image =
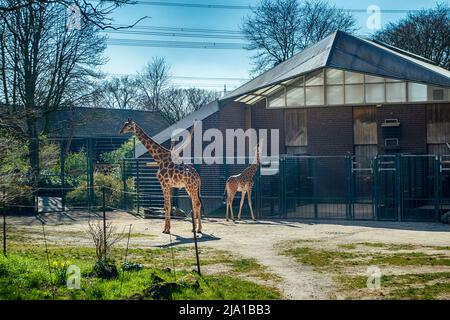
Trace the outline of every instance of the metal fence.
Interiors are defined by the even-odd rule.
[[[303,156],[283,155],[278,158],[278,171],[272,175],[262,175],[259,171],[255,177],[252,199],[257,217],[264,218],[341,219],[404,221],[439,221],[441,215],[450,210],[450,155],[379,155],[373,158],[353,156]],[[151,214],[163,214],[163,198],[161,188],[156,177],[157,167],[147,167],[149,159],[126,159],[111,167],[110,174],[116,177],[109,186],[107,181],[96,181],[91,163],[86,163],[86,187],[68,188],[66,183],[72,176],[61,174],[61,185],[37,189],[38,201],[55,202],[41,205],[49,211],[61,211],[79,209],[98,210],[101,188],[105,187],[107,191],[107,209],[121,209],[138,215]],[[231,175],[240,173],[249,163],[247,158],[245,164],[233,164],[193,165],[202,177],[201,194],[205,209],[205,216],[225,216],[225,208],[223,197],[226,179]],[[186,213],[190,211],[190,200],[185,191],[174,189],[171,205]],[[246,200],[243,211],[243,217],[249,217],[249,209]],[[239,192],[233,205],[237,213],[240,197]]]
[[[439,156],[433,155],[379,155],[373,158],[368,158],[353,156],[304,156],[282,155],[279,159],[279,171],[273,175],[265,175],[257,174],[252,197],[253,205],[259,218],[296,218],[374,220],[403,221],[438,221],[443,213],[450,210],[450,155]],[[223,193],[227,177],[242,171],[249,164],[210,164],[194,165],[202,178],[202,187],[201,192],[207,216],[224,216],[225,208],[223,201]],[[162,192],[156,177],[157,168],[147,168],[148,159],[124,159],[123,164],[126,175],[124,179],[133,177],[136,185],[134,202],[138,212],[142,213],[149,208],[163,208]],[[183,189],[173,193],[172,205],[186,211],[190,211],[190,201]],[[248,207],[245,201],[243,216],[248,216]],[[236,212],[239,204],[239,193],[234,203]]]

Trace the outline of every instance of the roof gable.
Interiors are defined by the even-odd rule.
[[[450,71],[424,61],[421,57],[406,53],[392,47],[354,36],[342,31],[336,31],[334,33],[282,63],[269,70],[221,98],[221,101],[235,98],[262,88],[270,86],[313,71],[321,68],[328,67],[360,72],[394,78],[440,86],[450,87]]]

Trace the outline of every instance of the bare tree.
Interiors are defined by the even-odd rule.
[[[250,44],[245,48],[257,52],[253,57],[254,68],[252,72],[259,74],[288,59],[298,52],[320,40],[337,30],[352,32],[356,30],[356,20],[351,14],[330,4],[324,0],[316,0],[300,2],[296,0],[261,0],[260,4],[253,10],[252,15],[246,17],[241,29]]]
[[[428,9],[424,9],[417,12],[410,12],[407,17],[395,23],[389,23],[381,31],[374,33],[374,39],[378,40],[424,57],[432,61],[436,64],[450,71],[450,6],[447,4],[437,4],[436,8]]]
[[[161,105],[161,115],[170,123],[174,123],[182,119],[193,112],[194,112],[206,104],[215,100],[220,96],[220,92],[211,91],[195,88],[186,89],[171,87],[164,91],[162,97],[163,102]]]
[[[104,230],[103,222],[101,220],[95,221],[88,220],[88,228],[87,232],[91,237],[93,241],[94,245],[96,249],[96,255],[98,259],[106,259],[112,248],[112,247],[124,237],[124,233],[116,233],[116,227],[113,226],[111,222],[106,222],[106,229]]]
[[[115,29],[130,28],[134,26],[142,20],[147,18],[147,15],[141,18],[132,24],[127,26],[113,26],[111,23],[112,20],[110,16],[115,10],[126,5],[134,4],[137,2],[133,0],[119,0],[99,1],[77,0],[16,0],[12,1],[8,0],[0,0],[0,14],[10,13],[35,6],[44,5],[56,5],[63,6],[66,10],[71,11],[75,14],[79,15],[86,21],[101,29]]]
[[[0,51],[1,55],[0,64],[0,102],[2,106],[1,114],[13,118],[15,114],[20,114],[24,118],[21,124],[12,128],[19,131],[19,135],[26,137],[29,144],[30,160],[34,176],[37,177],[39,172],[39,135],[48,133],[51,129],[49,119],[52,112],[70,107],[85,100],[90,93],[89,89],[99,74],[96,69],[104,62],[102,54],[106,46],[104,37],[99,35],[99,29],[93,25],[82,20],[79,29],[71,29],[66,27],[66,7],[59,5],[38,3],[32,6],[27,6],[22,9],[0,14]],[[3,129],[9,130],[13,127],[6,125]],[[17,0],[8,0],[13,4]]]
[[[142,104],[145,109],[156,111],[160,109],[162,100],[162,94],[165,89],[167,89],[170,83],[170,68],[166,61],[164,57],[154,57],[151,62],[148,63],[141,74],[139,76],[140,85],[142,93]]]
[[[94,107],[102,107],[118,109],[134,109],[139,108],[139,96],[140,98],[139,82],[136,77],[128,76],[123,76],[121,77],[117,77],[100,82],[94,92],[92,97]]]

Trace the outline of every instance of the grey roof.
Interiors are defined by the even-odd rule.
[[[127,119],[131,118],[137,122],[149,135],[154,135],[164,129],[169,125],[159,112],[151,111],[128,110],[99,108],[86,108],[78,107],[70,110],[58,111],[52,113],[49,119],[50,127],[49,138],[69,137],[68,136],[85,138],[88,137],[109,137],[120,136],[119,131]]]
[[[268,87],[312,71],[326,67],[342,69],[405,80],[442,86],[450,87],[450,71],[437,66],[425,61],[426,59],[406,52],[397,48],[354,36],[342,31],[337,31],[329,36],[243,85],[220,99],[221,101],[235,98],[262,88]]]

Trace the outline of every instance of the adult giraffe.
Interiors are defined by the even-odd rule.
[[[193,129],[184,143],[175,150],[170,150],[160,145],[150,137],[130,118],[125,123],[123,127],[120,131],[120,134],[131,133],[137,137],[146,148],[154,160],[159,166],[157,177],[161,185],[164,197],[165,221],[165,225],[163,233],[170,234],[171,196],[172,188],[184,188],[190,197],[192,202],[192,209],[194,217],[194,229],[196,225],[195,220],[197,220],[198,227],[197,232],[202,234],[201,214],[202,202],[200,196],[200,191],[201,181],[199,175],[191,165],[174,163],[172,155],[176,156],[190,141]]]

